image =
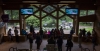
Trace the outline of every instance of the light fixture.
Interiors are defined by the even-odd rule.
[[[37,3],[37,1],[21,1],[24,3]]]
[[[76,1],[60,1],[60,3],[76,3]]]

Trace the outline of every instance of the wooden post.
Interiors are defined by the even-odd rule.
[[[22,16],[20,12],[19,14],[19,18],[20,22],[19,20],[20,28],[20,36],[22,32],[21,31],[23,27],[22,21],[23,17],[23,14]],[[22,5],[20,5],[20,8],[24,6]]]
[[[59,29],[59,19],[58,18],[59,18],[59,5],[58,4],[56,9],[57,9],[57,18],[56,18],[57,23],[56,23],[56,28]],[[57,8],[58,8],[58,9]]]
[[[39,6],[40,10],[40,20],[39,18],[40,22],[40,28],[42,28],[42,14],[41,9],[41,5]]]
[[[77,16],[76,14],[76,35],[78,35],[79,27],[79,19],[80,13],[79,15],[80,11],[79,9],[78,14]],[[80,8],[78,7],[80,6],[76,5],[77,8]]]

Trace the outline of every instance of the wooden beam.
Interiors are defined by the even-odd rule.
[[[89,16],[85,16],[79,17],[79,22],[95,22],[97,16],[95,15],[87,15]]]

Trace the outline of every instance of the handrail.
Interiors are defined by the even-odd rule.
[[[9,51],[11,51],[12,48],[13,50],[14,51],[16,50],[17,51],[17,46],[16,48],[12,47],[11,48],[10,46]]]

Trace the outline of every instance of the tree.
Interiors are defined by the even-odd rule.
[[[31,16],[26,19],[26,23],[29,25],[33,25],[35,27],[39,27],[40,25],[39,26],[40,22],[39,24],[39,19],[33,16]]]

